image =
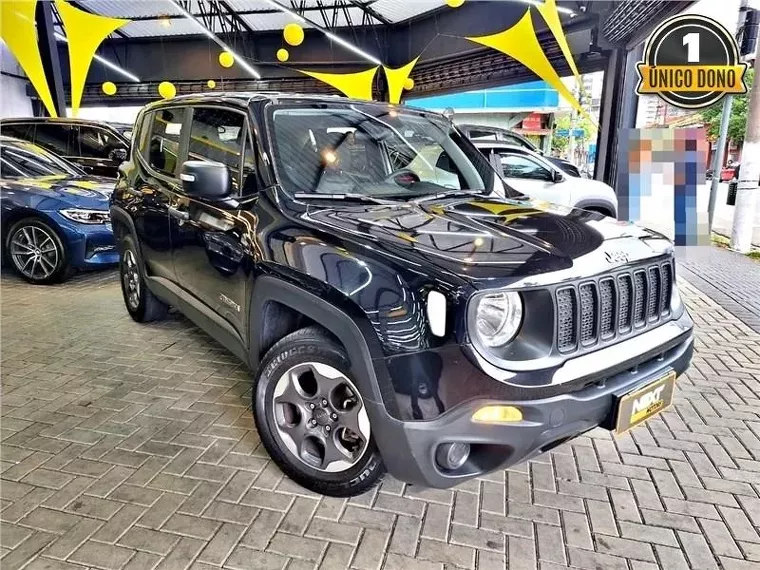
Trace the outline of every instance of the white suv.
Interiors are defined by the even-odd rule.
[[[617,217],[618,202],[614,191],[610,186],[599,181],[571,176],[539,154],[524,148],[497,141],[472,141],[503,175],[504,181],[515,189],[531,197],[582,209],[598,212],[611,217]]]

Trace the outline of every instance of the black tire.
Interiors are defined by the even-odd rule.
[[[120,255],[119,264],[121,288],[126,308],[132,319],[139,323],[143,323],[162,320],[166,317],[169,306],[155,296],[150,290],[146,283],[143,264],[133,238],[127,234],[120,242]],[[134,261],[134,273],[131,273],[132,263]],[[137,298],[129,296],[136,291]],[[134,284],[134,289],[130,289],[130,284]]]
[[[32,284],[47,285],[64,281],[73,275],[74,271],[69,262],[68,253],[63,239],[57,230],[48,223],[37,217],[32,216],[19,220],[12,225],[5,235],[4,254],[8,264],[24,279]],[[40,243],[40,249],[45,252],[39,254],[36,261],[25,253],[30,251],[27,239],[37,239]],[[31,270],[26,262],[27,260],[32,266]],[[28,238],[24,236],[33,236]]]
[[[297,331],[288,335],[275,344],[265,355],[257,371],[252,392],[252,404],[256,426],[263,444],[270,456],[285,474],[303,487],[320,494],[337,497],[354,496],[365,492],[378,484],[386,471],[372,435],[359,459],[348,469],[338,472],[326,472],[311,468],[288,449],[277,429],[274,408],[274,391],[278,380],[286,371],[299,364],[316,362],[333,367],[350,379],[349,360],[343,348],[325,331],[319,327],[311,326]]]

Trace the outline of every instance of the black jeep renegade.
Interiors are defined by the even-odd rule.
[[[129,161],[122,164],[111,207],[113,227],[121,247],[121,281],[127,310],[139,323],[162,318],[171,304],[255,370],[252,409],[258,431],[271,457],[288,476],[313,491],[336,496],[356,495],[376,483],[386,470],[402,481],[443,488],[532,457],[598,426],[622,432],[670,405],[676,377],[688,367],[692,353],[692,322],[677,293],[672,246],[662,235],[594,213],[531,200],[506,186],[489,163],[467,139],[441,116],[407,108],[335,98],[268,93],[236,94],[181,97],[147,106],[137,119]]]

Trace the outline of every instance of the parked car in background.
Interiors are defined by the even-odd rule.
[[[510,188],[474,145],[443,117],[424,111],[332,97],[260,92],[192,94],[150,104],[138,116],[130,160],[121,166],[110,210],[119,246],[122,291],[126,310],[136,322],[160,320],[173,305],[255,371],[251,395],[257,432],[270,457],[289,478],[317,493],[344,497],[368,491],[387,471],[401,482],[447,488],[537,456],[598,426],[621,434],[670,406],[676,378],[688,367],[692,352],[692,322],[677,292],[673,246],[663,235],[591,212],[531,199]]]
[[[119,123],[109,122],[108,124],[118,131],[119,133],[127,139],[131,140],[132,134],[134,129],[134,125],[130,123]]]
[[[0,120],[0,135],[26,140],[44,148],[65,159],[77,164],[88,174],[116,178],[118,166],[126,159],[130,143],[118,130],[105,123],[81,119],[55,118],[20,118]]]
[[[457,127],[473,141],[490,140],[501,141],[516,146],[528,149],[544,157],[553,164],[557,166],[567,174],[574,177],[581,177],[581,173],[577,166],[564,159],[549,156],[545,156],[544,152],[533,144],[529,139],[513,131],[496,127],[481,126],[475,125],[457,125]]]
[[[88,175],[77,166],[27,141],[0,136],[0,203],[3,259],[28,281],[37,284],[48,284],[64,280],[77,270],[92,269],[114,264],[118,261],[107,204],[115,182],[111,179]]]
[[[475,146],[490,160],[496,169],[502,173],[505,182],[519,191],[531,197],[577,208],[598,212],[606,216],[616,217],[618,205],[617,197],[613,189],[603,182],[591,179],[570,176],[556,164],[551,163],[549,159],[525,148],[497,141],[474,141]]]

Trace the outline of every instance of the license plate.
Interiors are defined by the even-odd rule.
[[[616,434],[621,434],[668,408],[672,402],[674,392],[676,375],[675,371],[670,371],[664,375],[642,387],[621,397],[617,407]]]

